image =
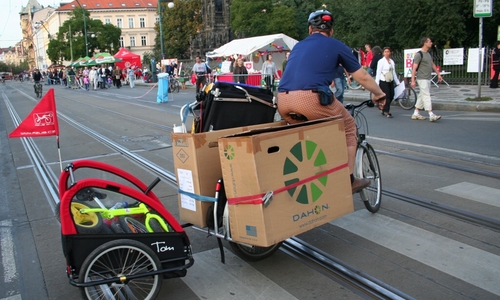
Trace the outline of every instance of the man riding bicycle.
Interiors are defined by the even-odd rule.
[[[359,83],[367,89],[372,92],[374,102],[379,104],[385,100],[385,95],[372,78],[360,65],[348,47],[341,42],[331,37],[333,33],[333,15],[326,10],[319,10],[310,14],[308,21],[309,25],[309,36],[294,46],[287,63],[286,71],[281,79],[278,89],[278,110],[281,116],[289,123],[297,123],[289,113],[293,112],[302,115],[309,120],[341,115],[344,120],[348,154],[348,164],[351,177],[352,193],[358,192],[370,184],[370,180],[354,178],[353,173],[357,144],[355,120],[344,107],[342,103],[333,97],[329,88],[335,74],[337,66],[341,64],[353,77]],[[321,104],[319,98],[324,98]]]
[[[39,92],[37,90],[37,85],[40,85],[40,81],[44,78],[38,69],[36,69],[32,76],[33,76],[33,80],[35,84],[34,85],[35,92],[37,95],[38,97]]]

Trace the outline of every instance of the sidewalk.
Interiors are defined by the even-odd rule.
[[[449,87],[445,84],[441,83],[438,88],[434,86],[431,87],[432,106],[434,110],[463,111],[493,112],[500,113],[500,89],[491,89],[488,85],[481,86],[481,97],[490,97],[493,99],[489,101],[469,101],[465,98],[476,98],[478,91],[478,85],[450,85]],[[357,102],[365,100],[369,98],[369,92],[360,89],[358,90],[346,89],[344,96],[344,103],[349,102]]]
[[[481,97],[491,97],[493,100],[485,101],[468,101],[467,98],[475,98],[477,94],[478,85],[450,85],[449,87],[442,83],[440,83],[438,88],[434,86],[431,87],[431,93],[433,109],[437,111],[441,110],[454,111],[467,111],[490,112],[500,113],[500,88],[496,89],[491,89],[488,85],[481,86]],[[369,98],[369,91],[358,89],[360,90],[345,89],[344,102],[360,102]],[[147,83],[136,81],[136,85],[152,86],[156,83]],[[187,89],[194,89],[194,85],[190,84],[186,84]]]

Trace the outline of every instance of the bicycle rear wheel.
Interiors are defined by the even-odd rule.
[[[349,84],[348,82],[348,87],[351,89],[360,89],[362,86],[355,80],[353,79],[355,78],[351,78],[351,83]]]
[[[368,144],[364,144],[359,147],[356,157],[356,166],[357,176],[361,178],[366,178],[370,180],[370,185],[359,193],[364,204],[368,211],[375,213],[379,210],[381,203],[382,183],[380,174],[380,168],[376,154],[372,146]]]
[[[417,100],[417,96],[415,91],[414,89],[410,87],[406,87],[404,92],[402,96],[398,99],[399,104],[403,109],[408,110],[413,109],[415,105]]]

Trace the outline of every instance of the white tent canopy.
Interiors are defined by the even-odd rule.
[[[235,55],[245,55],[247,56],[255,52],[271,52],[283,50],[284,51],[290,51],[298,41],[284,34],[276,34],[272,35],[260,36],[234,40],[210,52],[205,53],[208,58],[221,57],[226,57]]]

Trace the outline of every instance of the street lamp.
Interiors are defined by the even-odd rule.
[[[80,3],[79,0],[76,0],[76,1],[82,10],[83,16],[84,26],[84,30],[85,42],[86,52],[85,56],[88,56],[88,47],[87,32],[86,19],[86,15],[84,9]]]
[[[168,3],[168,8],[171,9],[174,7],[174,2],[173,4],[172,0],[158,0],[159,12],[160,31],[160,35],[161,51],[162,59],[166,59],[166,55],[164,51],[164,39],[162,25],[162,7],[161,3],[166,2]],[[160,64],[161,66],[161,61]]]

